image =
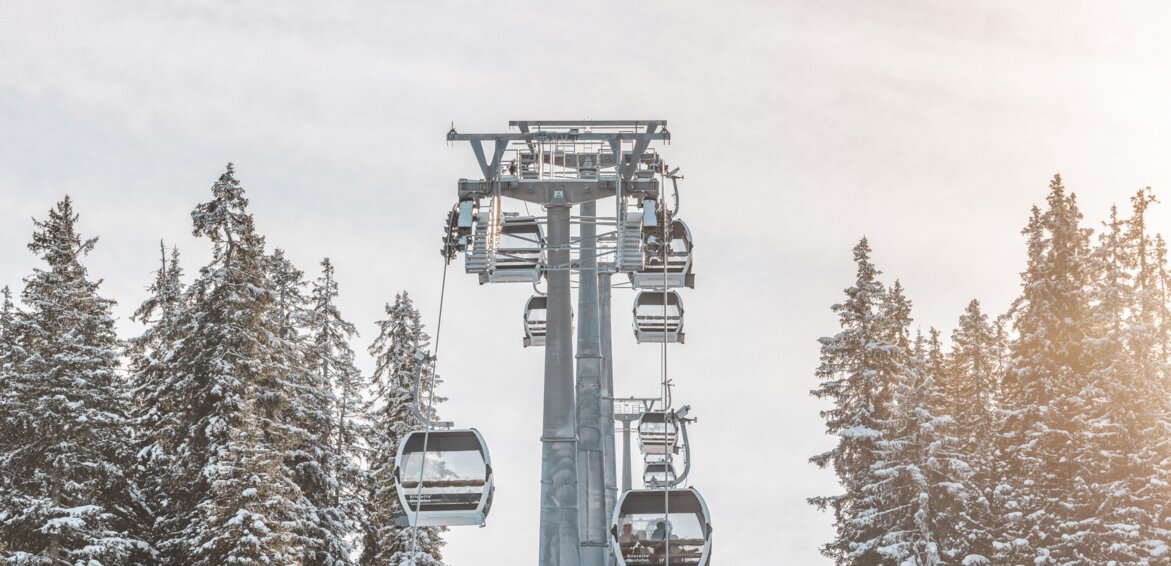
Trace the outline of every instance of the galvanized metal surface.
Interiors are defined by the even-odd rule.
[[[599,286],[599,315],[602,361],[602,369],[601,412],[599,418],[599,427],[603,433],[605,501],[605,517],[612,517],[618,495],[616,469],[614,410],[614,392],[611,309],[611,274],[607,272],[599,272],[598,276]],[[615,562],[611,554],[608,558],[609,565]]]
[[[600,343],[598,283],[595,274],[597,270],[596,239],[596,202],[592,201],[580,204],[579,259],[580,273],[578,293],[577,364],[576,379],[578,438],[579,517],[582,535],[581,562],[582,566],[605,566],[607,552],[606,529],[604,469],[602,436],[600,427],[602,364]]]
[[[615,196],[619,189],[619,182],[612,176],[599,178],[587,179],[555,178],[551,179],[529,179],[513,177],[506,177],[489,180],[461,179],[457,182],[459,198],[484,198],[496,195],[538,204],[551,203],[569,205]],[[658,179],[636,179],[621,182],[621,190],[626,196],[636,195],[641,197],[656,198],[660,190]]]
[[[547,297],[548,319],[545,359],[542,447],[541,499],[539,566],[579,566],[580,537],[578,512],[577,457],[574,394],[570,270],[551,270],[546,274],[548,285]],[[569,265],[570,208],[566,206],[548,206],[547,213],[549,264],[554,266]]]
[[[623,429],[623,450],[622,487],[622,493],[629,492],[632,488],[631,444],[631,420],[622,419]]]

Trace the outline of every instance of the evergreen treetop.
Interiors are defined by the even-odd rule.
[[[4,340],[14,345],[5,364],[5,386],[0,393],[0,413],[5,421],[5,432],[19,441],[5,447],[3,466],[7,476],[0,499],[0,539],[8,542],[5,558],[14,562],[130,563],[149,548],[134,533],[142,503],[128,478],[127,386],[117,374],[121,345],[115,333],[111,308],[114,302],[98,295],[100,281],[91,281],[81,259],[93,250],[98,238],[85,239],[76,231],[78,216],[68,195],[50,210],[47,220],[34,220],[35,231],[28,247],[45,263],[26,278],[21,298],[27,309],[14,314],[6,305],[8,324]]]

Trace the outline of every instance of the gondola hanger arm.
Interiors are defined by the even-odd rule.
[[[453,421],[437,421],[431,420],[430,416],[424,413],[421,407],[421,385],[422,375],[425,367],[433,367],[434,361],[434,357],[422,349],[418,349],[414,354],[417,361],[415,368],[415,381],[413,389],[411,408],[417,419],[427,428],[440,428],[449,429],[454,427]]]

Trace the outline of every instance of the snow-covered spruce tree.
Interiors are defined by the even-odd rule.
[[[164,563],[200,566],[224,564],[229,557],[240,557],[239,564],[297,564],[301,554],[297,534],[300,521],[299,491],[284,471],[282,459],[289,442],[281,421],[291,395],[280,371],[284,359],[269,316],[274,296],[265,270],[267,266],[263,237],[256,232],[243,191],[230,164],[212,188],[212,200],[196,206],[192,213],[193,233],[213,242],[212,259],[186,291],[191,304],[178,315],[176,327],[183,337],[174,350],[169,388],[179,398],[174,410],[178,433],[172,470],[168,477],[173,501],[168,531],[160,542]],[[236,516],[248,516],[251,532],[264,532],[266,544],[258,548],[250,538],[225,536],[242,528],[230,521]],[[243,472],[263,469],[250,477]]]
[[[831,509],[834,515],[835,539],[822,546],[822,553],[840,565],[866,565],[883,563],[882,538],[885,533],[884,524],[875,517],[881,510],[870,506],[866,499],[866,488],[881,481],[874,473],[874,465],[881,460],[882,425],[890,420],[891,386],[901,368],[899,346],[890,342],[885,307],[887,293],[878,278],[880,273],[870,261],[870,246],[864,237],[854,249],[857,272],[856,283],[845,290],[846,300],[831,307],[838,316],[842,330],[834,336],[820,338],[821,362],[816,374],[821,383],[811,394],[834,404],[820,414],[825,420],[828,433],[839,437],[838,444],[831,450],[813,457],[810,461],[821,467],[832,466],[844,490],[843,494],[811,498],[809,502],[820,509]]]
[[[378,322],[379,334],[369,348],[369,353],[375,358],[376,366],[373,381],[375,400],[370,433],[370,464],[366,506],[365,543],[361,562],[363,566],[403,565],[424,566],[442,566],[441,548],[444,543],[440,535],[443,529],[431,527],[415,529],[396,525],[395,516],[402,513],[394,482],[394,462],[399,441],[420,424],[411,407],[418,364],[422,363],[415,353],[425,350],[429,343],[419,313],[406,291],[396,295],[394,305],[386,305],[386,319]],[[424,372],[421,387],[423,393],[431,389],[438,379],[429,372]],[[418,553],[412,562],[412,549]],[[434,397],[435,402],[443,401],[442,397]]]
[[[1171,269],[1168,264],[1168,249],[1162,234],[1156,234],[1155,241],[1154,265],[1151,269],[1156,275],[1157,282],[1152,287],[1152,294],[1157,294],[1157,299],[1153,301],[1157,306],[1158,313],[1155,317],[1154,331],[1160,355],[1158,357],[1162,362],[1159,370],[1160,382],[1166,390],[1171,391]],[[1171,508],[1164,507],[1158,518],[1157,522],[1160,527],[1158,534],[1163,542],[1171,538]],[[1171,455],[1163,460],[1159,472],[1165,491],[1171,491]],[[1163,438],[1171,438],[1171,424],[1163,424]],[[1171,408],[1163,416],[1163,423],[1171,422]],[[1168,447],[1164,452],[1171,451]]]
[[[1078,417],[1085,408],[1081,395],[1089,364],[1086,350],[1088,240],[1090,231],[1079,226],[1081,215],[1074,195],[1066,193],[1059,176],[1053,177],[1044,212],[1035,206],[1023,234],[1027,237],[1028,265],[1022,276],[1022,295],[1014,302],[1012,320],[1017,336],[1009,346],[1010,358],[1004,378],[1001,406],[1005,416],[999,449],[1003,463],[1003,478],[996,490],[999,530],[996,534],[999,563],[1066,564],[1100,562],[1084,554],[1083,521],[1093,514],[1089,483],[1080,466],[1086,444]]]
[[[1168,392],[1159,373],[1164,361],[1156,356],[1155,315],[1160,307],[1151,300],[1153,243],[1145,225],[1146,210],[1155,199],[1148,191],[1140,191],[1133,200],[1134,216],[1122,221],[1115,206],[1089,262],[1093,270],[1086,350],[1089,356],[1088,378],[1080,396],[1086,408],[1077,417],[1088,447],[1078,454],[1093,491],[1089,516],[1082,522],[1085,554],[1099,563],[1139,564],[1151,558],[1150,551],[1156,548],[1165,553],[1167,542],[1157,521],[1170,496],[1159,474],[1160,464],[1167,459]]]
[[[979,563],[980,557],[987,559],[993,555],[991,533],[993,520],[990,504],[996,477],[994,439],[1000,428],[993,404],[999,382],[999,330],[982,311],[979,301],[973,299],[967,306],[951,336],[951,350],[936,373],[950,420],[943,428],[946,449],[951,453],[954,487],[955,507],[939,509],[939,523],[948,527],[951,533],[941,533],[941,543],[946,561],[959,563],[966,558],[971,563]],[[938,338],[932,337],[932,350],[936,348]]]
[[[981,455],[966,452],[964,445],[964,430],[960,429],[954,416],[957,408],[948,392],[949,368],[938,329],[931,328],[925,342],[926,354],[916,354],[916,367],[922,367],[916,394],[923,409],[920,416],[920,436],[927,441],[926,458],[923,465],[930,492],[930,523],[941,564],[958,564],[970,566],[991,564],[991,540],[986,526],[990,519],[988,504],[973,479],[975,467],[971,463]],[[925,347],[917,345],[916,353]]]
[[[12,294],[9,286],[4,286],[0,291],[0,355],[4,355],[11,350],[10,342],[13,338],[13,334],[10,330],[16,312],[14,304],[12,300]]]
[[[14,355],[16,348],[14,334],[11,329],[17,311],[13,302],[10,288],[6,286],[0,289],[0,501],[9,500],[12,496],[12,488],[7,468],[4,464],[4,455],[12,453],[17,445],[18,438],[15,433],[15,423],[8,410],[4,392],[8,390],[8,375],[11,363],[15,360]],[[4,556],[5,545],[0,539],[0,556]],[[2,524],[4,519],[0,516],[0,533],[3,529]],[[0,513],[4,513],[4,506],[0,504]]]
[[[164,244],[160,242],[160,265],[153,282],[147,289],[150,294],[131,317],[147,327],[142,335],[131,339],[128,351],[130,374],[133,387],[133,427],[136,432],[134,443],[136,457],[134,475],[150,513],[149,541],[156,544],[165,528],[171,502],[170,487],[166,481],[172,462],[170,458],[174,447],[167,441],[179,437],[173,413],[177,400],[174,392],[168,389],[170,374],[170,359],[177,343],[181,338],[176,327],[177,316],[185,306],[178,249],[173,247],[169,258]]]
[[[1168,252],[1166,242],[1161,234],[1155,234],[1153,263],[1147,267],[1151,272],[1151,284],[1146,298],[1151,304],[1154,344],[1158,354],[1152,356],[1160,362],[1156,372],[1164,390],[1171,391],[1171,269],[1168,264]],[[1157,534],[1161,540],[1166,541],[1171,538],[1171,508],[1164,506],[1157,519],[1160,530]],[[1171,490],[1171,456],[1166,456],[1159,467],[1159,473],[1165,493]],[[1162,414],[1161,421],[1162,439],[1171,439],[1171,408]],[[1171,453],[1171,448],[1164,443],[1163,454]],[[1171,500],[1170,494],[1162,500]]]
[[[331,422],[321,430],[329,435],[323,439],[322,465],[332,471],[327,490],[314,492],[315,504],[321,511],[323,531],[330,534],[335,556],[345,549],[345,559],[338,558],[338,563],[349,564],[349,544],[344,537],[354,530],[362,511],[361,499],[364,480],[360,462],[364,460],[364,444],[367,432],[365,415],[368,410],[363,398],[367,390],[366,381],[355,365],[355,355],[348,341],[357,334],[356,328],[343,318],[335,302],[339,293],[332,263],[326,257],[321,263],[323,274],[313,283],[308,328],[311,342],[307,358],[308,366],[317,381],[332,392],[330,411],[319,416]]]
[[[1157,314],[1155,318],[1155,333],[1161,359],[1171,364],[1171,270],[1168,265],[1169,254],[1167,245],[1162,235],[1158,233],[1155,238],[1154,264],[1151,268],[1154,274],[1155,281],[1152,283],[1151,290],[1159,298],[1152,300],[1157,306]]]
[[[893,370],[889,374],[890,405],[881,423],[881,434],[875,441],[879,459],[871,466],[872,482],[862,485],[857,507],[865,510],[862,518],[870,525],[878,527],[880,534],[873,546],[874,564],[895,564],[911,566],[934,566],[942,563],[936,538],[934,519],[935,493],[931,467],[934,462],[936,417],[932,413],[931,400],[937,396],[928,366],[925,342],[920,334],[912,348],[909,337],[911,306],[904,294],[900,283],[896,280],[881,305],[881,346],[888,350]]]
[[[345,538],[351,528],[346,511],[337,506],[338,470],[346,465],[336,458],[333,450],[334,426],[333,414],[338,401],[328,374],[318,371],[314,302],[304,294],[305,281],[303,275],[278,248],[269,259],[269,273],[274,299],[269,319],[278,339],[279,373],[293,395],[282,424],[290,441],[283,460],[300,490],[300,534],[303,545],[302,559],[305,564],[336,566],[352,564],[350,545]]]
[[[136,533],[138,509],[135,490],[124,473],[130,466],[127,408],[129,388],[116,374],[121,345],[116,337],[111,309],[113,302],[98,295],[99,281],[91,281],[81,261],[94,247],[97,239],[83,239],[76,229],[78,217],[68,196],[49,211],[48,219],[35,222],[36,230],[28,247],[47,264],[26,278],[21,300],[27,309],[13,316],[4,336],[16,345],[6,364],[5,385],[0,392],[0,413],[5,417],[12,439],[0,465],[6,477],[4,497],[0,498],[0,540],[6,541],[3,562],[15,564],[133,564],[133,554],[145,546]]]
[[[0,392],[5,390],[5,378],[8,364],[11,363],[12,357],[16,347],[15,342],[15,336],[12,327],[17,311],[12,299],[12,294],[9,286],[4,286],[0,291]],[[0,415],[0,455],[8,452],[3,449],[6,441],[15,440],[12,436],[3,433],[7,420],[4,415]],[[0,483],[4,476],[0,473]]]
[[[15,336],[11,329],[13,321],[17,312],[12,299],[12,294],[9,286],[4,286],[0,291],[0,392],[3,388],[6,363],[14,349]],[[0,419],[0,426],[3,426],[3,419]]]
[[[202,558],[200,563],[261,565],[274,564],[302,564],[300,542],[288,532],[297,526],[294,521],[287,521],[279,528],[273,529],[274,515],[288,515],[293,509],[292,501],[297,497],[297,486],[288,476],[279,452],[270,448],[270,434],[265,433],[261,424],[264,409],[257,406],[260,395],[258,384],[246,384],[242,393],[243,407],[235,427],[228,431],[222,457],[209,473],[211,493],[197,505],[203,520],[199,541]]]

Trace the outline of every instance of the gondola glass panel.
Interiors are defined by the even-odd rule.
[[[681,298],[675,291],[642,291],[636,297],[633,313],[633,327],[636,341],[640,343],[683,343],[685,336],[683,332],[684,310]]]
[[[640,418],[638,426],[638,439],[641,452],[648,455],[661,454],[673,454],[678,452],[678,428],[676,424],[667,413],[660,411],[651,411],[643,414]]]
[[[709,566],[712,541],[710,512],[696,489],[689,488],[673,490],[633,490],[623,493],[617,503],[611,527],[611,545],[620,566],[658,565],[663,566]]]
[[[494,487],[490,457],[482,436],[474,429],[457,430],[433,430],[428,434],[420,430],[409,433],[400,443],[396,459],[395,481],[403,515],[396,518],[399,525],[436,526],[483,525],[489,511]]]
[[[646,462],[644,468],[643,483],[648,487],[655,487],[668,485],[676,480],[676,473],[673,464],[665,462]]]
[[[665,245],[660,243],[661,235],[657,233],[647,234],[644,248],[646,252],[643,269],[630,272],[629,276],[633,287],[640,289],[656,289],[688,287],[694,289],[694,274],[692,273],[693,245],[689,229],[685,223],[680,220],[674,220],[671,225],[668,240]]]

